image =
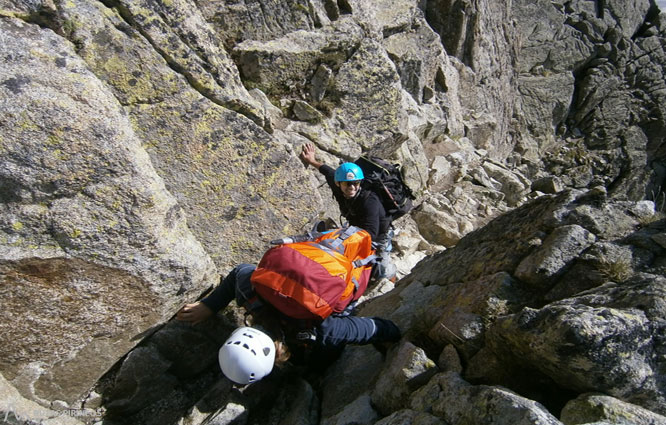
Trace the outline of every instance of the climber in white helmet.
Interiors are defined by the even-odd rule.
[[[220,367],[226,377],[238,384],[244,385],[253,383],[260,380],[271,372],[275,361],[276,349],[274,342],[266,333],[251,327],[242,327],[235,330],[222,346],[219,351],[218,356]]]
[[[274,365],[281,365],[288,361],[306,365],[312,370],[321,371],[339,356],[346,344],[372,344],[382,352],[401,338],[401,331],[392,321],[377,317],[361,317],[348,312],[340,315],[334,314],[319,322],[304,324],[302,320],[296,320],[283,314],[255,293],[250,278],[256,266],[248,264],[241,264],[233,269],[208,296],[197,302],[186,304],[177,314],[176,319],[194,324],[201,323],[223,309],[233,300],[247,310],[252,327],[242,327],[234,331],[219,350],[220,367],[227,378],[241,385],[250,384],[258,381],[270,373]]]

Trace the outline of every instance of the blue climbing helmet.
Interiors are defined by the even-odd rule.
[[[364,175],[362,169],[358,165],[354,163],[347,162],[342,164],[336,169],[335,173],[334,178],[336,182],[347,181],[356,181],[364,179]]]

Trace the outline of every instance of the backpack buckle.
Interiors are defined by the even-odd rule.
[[[308,330],[304,330],[297,332],[296,337],[297,341],[316,341],[316,335],[314,331],[315,330],[310,329]]]

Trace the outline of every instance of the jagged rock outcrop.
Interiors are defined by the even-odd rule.
[[[72,5],[59,11],[60,18],[70,24],[64,29],[92,72],[109,85],[129,116],[134,130],[167,188],[187,214],[188,224],[219,268],[228,268],[261,250],[266,242],[283,232],[294,233],[314,214],[311,197],[289,184],[281,174],[288,171],[291,178],[305,182],[305,176],[292,174],[299,168],[290,147],[273,138],[261,125],[268,127],[261,102],[253,97],[241,83],[238,70],[197,8],[188,2],[164,4],[136,2],[117,6],[109,17],[108,8],[100,3]],[[246,229],[253,226],[280,230],[248,237]],[[289,211],[300,211],[303,216],[293,217]]]
[[[25,418],[37,401],[32,419],[66,424],[78,412],[89,422],[105,411],[108,423],[346,423],[354,418],[360,423],[554,423],[611,422],[627,415],[658,423],[664,414],[663,251],[666,245],[662,222],[647,223],[663,208],[665,109],[666,26],[653,0],[601,1],[378,0],[200,1],[89,0],[0,0],[0,291],[3,296],[1,385],[13,404],[0,405],[0,413]],[[261,384],[239,392],[219,377],[214,349],[240,319],[233,311],[197,329],[168,321],[182,304],[198,297],[235,263],[256,261],[272,238],[305,230],[314,219],[340,214],[319,174],[303,168],[296,155],[306,141],[316,144],[319,157],[332,165],[368,151],[402,163],[406,181],[418,195],[416,210],[396,223],[395,256],[403,280],[389,294],[367,303],[365,313],[387,315],[401,324],[405,341],[383,356],[371,347],[350,347],[322,381],[303,379],[298,369],[279,370]],[[393,287],[383,281],[366,299]],[[461,412],[460,404],[479,406],[473,412]],[[351,376],[343,386],[333,378]]]
[[[389,352],[383,366],[357,348],[358,354],[340,362],[361,363],[345,373],[342,367],[335,369],[341,381],[354,380],[354,371],[366,368],[375,372],[351,393],[348,389],[337,390],[333,382],[323,388],[324,400],[329,392],[350,401],[365,394],[403,394],[389,404],[374,398],[371,406],[386,417],[381,423],[402,423],[400,417],[420,418],[428,423],[534,423],[577,423],[573,413],[586,406],[586,392],[604,393],[609,401],[588,402],[614,406],[580,413],[599,421],[631,416],[633,411],[643,412],[636,423],[666,422],[663,352],[664,304],[663,247],[656,242],[665,229],[663,218],[646,204],[608,201],[599,192],[564,193],[543,197],[507,213],[463,238],[455,247],[421,261],[390,293],[365,304],[360,314],[389,316],[408,331],[404,342]],[[423,375],[426,381],[401,388],[401,379],[393,379],[391,389],[382,381],[395,372],[407,377]],[[582,251],[571,231],[571,221],[581,222],[581,229],[594,237]],[[405,362],[399,353],[416,344],[428,354],[424,360]],[[527,261],[538,271],[545,258],[549,273],[535,273],[526,281],[517,275]],[[552,289],[580,280],[587,282],[586,288],[576,287],[575,292],[554,297]],[[612,246],[625,249],[631,256],[621,260],[603,254]],[[428,360],[437,364],[436,368],[424,376],[423,366]],[[613,229],[595,225],[601,220],[619,224]],[[583,213],[589,219],[579,220]]]
[[[649,140],[659,139],[663,133],[664,99],[666,92],[663,61],[649,61],[648,57],[664,57],[664,49],[660,33],[663,29],[663,15],[658,16],[652,2],[550,2],[515,2],[514,7],[515,15],[523,24],[518,27],[518,39],[522,45],[517,66],[521,105],[519,119],[524,121],[526,132],[522,132],[518,145],[522,154],[533,159],[544,158],[547,172],[562,176],[568,186],[588,187],[602,183],[614,194],[636,200],[646,197],[657,200],[663,181],[656,174],[649,178],[651,164],[664,162],[660,148]],[[636,111],[626,105],[641,105]],[[652,180],[646,188],[645,180]]]

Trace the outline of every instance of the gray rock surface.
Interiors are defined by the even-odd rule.
[[[3,312],[1,323],[3,339],[2,371],[6,378],[15,382],[24,395],[39,400],[61,400],[69,403],[81,398],[110,367],[154,327],[171,317],[178,305],[215,282],[215,268],[209,256],[187,226],[186,215],[155,170],[121,105],[74,51],[73,45],[50,31],[16,20],[0,19],[5,63],[0,72],[4,101],[2,105],[2,200],[1,255]],[[47,71],[43,64],[53,64]]]
[[[435,363],[429,359],[424,351],[410,343],[405,343],[391,353],[387,359],[386,370],[382,371],[372,393],[372,403],[380,413],[385,416],[407,406],[407,399],[413,389],[423,385],[436,372]]]
[[[592,423],[603,422],[619,424],[661,424],[666,423],[666,417],[654,413],[650,411],[603,394],[587,393],[580,396],[574,400],[570,401],[563,409],[561,419],[564,424]]]
[[[426,411],[431,410],[433,414],[444,419],[445,423],[454,424],[476,423],[485,424],[549,424],[556,425],[561,423],[542,406],[535,402],[524,398],[504,388],[499,387],[475,386],[466,382],[453,372],[436,375],[428,384],[413,394],[411,401],[411,409],[418,411]]]

